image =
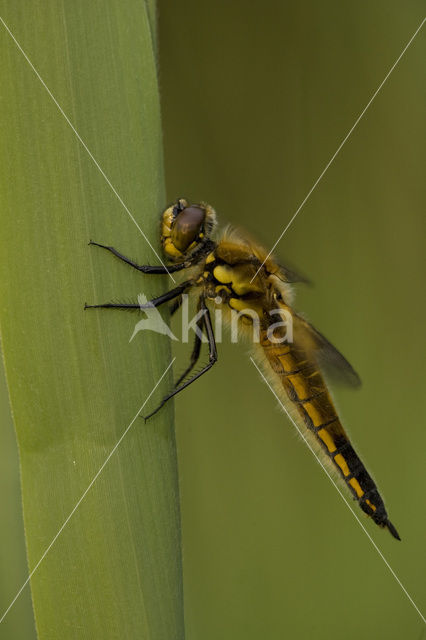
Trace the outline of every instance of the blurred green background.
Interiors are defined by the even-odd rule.
[[[419,639],[422,621],[314,459],[298,437],[248,359],[246,346],[221,344],[218,366],[177,399],[177,427],[182,503],[187,640],[229,640],[330,638]],[[271,247],[424,17],[422,1],[330,2],[208,2],[159,0],[159,51],[168,198],[183,196],[212,202],[222,221],[240,225]],[[419,607],[424,607],[424,406],[424,286],[426,89],[424,79],[426,36],[423,28],[278,246],[276,254],[311,277],[315,287],[298,287],[296,306],[347,356],[364,380],[361,391],[334,390],[344,423],[385,498],[390,516],[403,538],[400,544],[368,520],[362,521]],[[17,455],[4,387],[0,386],[2,404],[1,471],[3,498],[0,504],[0,601],[9,602],[26,577]],[[0,638],[34,638],[28,590],[11,611]]]
[[[315,460],[308,451],[247,358],[247,347],[221,344],[217,367],[177,399],[177,426],[183,515],[184,569],[187,635],[189,640],[347,638],[419,639],[421,620]],[[267,248],[271,247],[424,17],[423,2],[267,2],[164,0],[160,4],[160,68],[168,198],[202,199],[215,205],[222,223],[231,222],[249,229]],[[334,390],[342,418],[385,498],[389,512],[402,537],[401,544],[363,518],[367,528],[418,605],[424,606],[424,415],[424,286],[426,90],[425,86],[426,32],[422,30],[278,246],[276,253],[312,278],[315,287],[298,287],[296,305],[347,356],[364,380],[360,391]]]

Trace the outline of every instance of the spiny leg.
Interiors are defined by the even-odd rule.
[[[202,341],[196,330],[195,332],[195,337],[189,365],[182,375],[181,375],[175,383],[175,387],[178,387],[191,371],[197,362],[198,361],[201,349]],[[202,331],[204,324],[204,312],[196,323],[196,328]]]
[[[172,304],[171,304],[169,309],[170,315],[171,318],[177,311],[181,306],[183,302],[183,297],[181,296],[177,298],[176,298]]]
[[[200,302],[201,308],[203,311],[203,324],[206,330],[209,346],[209,362],[198,372],[185,382],[177,387],[169,394],[165,396],[156,409],[147,416],[143,416],[146,421],[160,410],[168,400],[187,387],[209,370],[217,361],[217,351],[211,319],[209,311],[205,303],[204,298],[201,298]]]
[[[95,308],[112,308],[121,309],[134,310],[141,309],[141,306],[137,303],[107,303],[96,305],[89,305],[85,302],[84,310]]]
[[[165,274],[175,272],[186,268],[191,265],[187,262],[166,266],[158,265],[160,266],[143,265],[139,265],[132,260],[126,257],[113,247],[104,245],[93,241],[89,241],[89,245],[92,245],[100,247],[110,252],[121,260],[142,273],[151,274]]]
[[[142,309],[160,306],[160,305],[181,295],[187,288],[191,286],[192,282],[191,280],[187,280],[173,289],[153,299],[142,305],[133,303],[129,304],[113,303],[107,303],[96,305],[89,305],[85,304],[84,309],[93,308],[110,308],[133,309]]]

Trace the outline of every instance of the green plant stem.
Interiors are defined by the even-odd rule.
[[[147,425],[138,417],[120,442],[124,432],[172,360],[167,337],[142,331],[129,343],[138,315],[103,311],[83,311],[84,302],[106,301],[115,297],[136,298],[139,291],[152,298],[169,285],[165,278],[143,276],[99,249],[87,246],[89,238],[113,245],[142,263],[158,261],[130,217],[129,211],[158,251],[158,217],[165,202],[158,89],[150,23],[144,3],[132,1],[21,4],[3,1],[0,14],[85,144],[85,148],[5,28],[0,24],[0,50],[3,63],[3,98],[0,103],[0,181],[1,250],[0,315],[5,366],[20,455],[25,531],[30,572],[36,566],[63,524],[67,522],[30,581],[38,635],[41,639],[102,638],[182,639],[184,635],[178,478],[172,407],[170,403]],[[153,406],[171,386],[169,371],[145,407]]]

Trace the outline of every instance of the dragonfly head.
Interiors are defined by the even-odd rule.
[[[164,212],[162,218],[162,230],[161,239],[164,251],[167,257],[176,261],[183,260],[208,239],[210,236],[216,223],[216,215],[214,209],[209,205],[204,203],[196,204],[190,204],[186,199],[179,199],[177,203],[167,208]]]

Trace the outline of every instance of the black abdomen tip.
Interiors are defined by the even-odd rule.
[[[397,539],[397,540],[401,540],[401,539],[396,529],[393,525],[389,520],[387,520],[385,525],[388,529],[393,537]]]

